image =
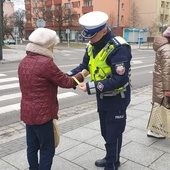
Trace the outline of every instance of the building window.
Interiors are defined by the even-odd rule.
[[[51,7],[49,7],[45,9],[48,11],[52,11]]]
[[[124,16],[122,14],[121,18],[121,21],[124,21]]]
[[[34,24],[36,23],[37,19],[38,18],[33,18]]]
[[[84,0],[84,6],[92,6],[92,0]]]
[[[65,9],[70,9],[71,7],[70,3],[65,3]]]
[[[62,8],[61,5],[62,4],[59,4],[55,6],[55,10],[60,10]]]
[[[75,1],[77,2],[72,2],[72,7],[75,8],[80,8],[80,1]]]
[[[124,10],[124,3],[121,4],[121,9]]]
[[[169,5],[170,3],[168,2],[166,2],[166,8],[169,9]]]
[[[168,20],[169,16],[167,15],[165,15],[165,21],[168,22]]]
[[[33,8],[33,13],[36,14],[38,13],[38,8]]]
[[[165,1],[161,1],[161,8],[165,8]]]

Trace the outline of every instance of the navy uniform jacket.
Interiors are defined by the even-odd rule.
[[[107,63],[112,69],[112,78],[107,79],[93,82],[94,86],[93,92],[95,90],[97,99],[98,111],[100,110],[107,111],[126,110],[126,109],[130,102],[130,98],[131,94],[130,89],[130,85],[126,86],[125,98],[122,98],[120,94],[118,94],[115,96],[104,96],[102,99],[100,96],[101,93],[112,90],[117,89],[123,86],[128,82],[129,82],[129,78],[130,62],[132,57],[131,55],[131,51],[130,46],[126,45],[120,45],[120,44],[116,46],[116,47],[107,58]],[[100,41],[95,44],[94,45],[94,50],[93,52],[94,56],[105,46],[107,42],[111,40],[114,36],[108,29],[108,32]],[[88,56],[87,49],[84,55],[82,63],[77,67],[70,72],[69,75],[74,75],[84,69],[88,69],[88,65],[90,57]],[[92,82],[87,82],[86,85],[88,94],[92,94],[90,89],[89,87],[91,83]],[[123,67],[123,70],[119,69]]]

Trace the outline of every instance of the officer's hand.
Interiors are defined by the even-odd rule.
[[[79,83],[78,86],[82,91],[87,92],[86,85],[85,83]]]
[[[82,73],[84,77],[86,77],[90,74],[89,73],[86,69],[83,69],[81,73]]]

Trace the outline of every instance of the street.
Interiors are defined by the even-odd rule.
[[[9,63],[1,64],[0,69],[0,119],[1,123],[0,126],[8,125],[16,122],[20,121],[19,112],[20,104],[19,106],[20,100],[20,92],[17,75],[17,68],[19,63],[18,62],[14,63]],[[132,91],[152,84],[152,74],[154,59],[154,50],[143,50],[135,49],[131,51],[133,56],[131,63],[132,66],[131,71],[131,79]],[[65,49],[56,48],[54,53],[55,55],[55,62],[62,71],[66,72],[77,66],[81,61],[84,53],[84,49],[69,49],[65,48]],[[84,103],[91,102],[95,101],[95,95],[90,96],[83,92],[77,88],[76,90],[72,89],[65,89],[59,88],[59,93],[58,95],[60,110],[67,108],[76,106],[80,105]],[[18,45],[18,48],[24,50],[24,46]],[[86,81],[90,80],[87,76]],[[17,46],[9,46],[15,48]],[[95,108],[95,105],[92,106]]]

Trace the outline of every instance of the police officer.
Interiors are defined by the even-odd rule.
[[[120,165],[120,154],[122,143],[122,135],[125,129],[126,121],[126,109],[130,102],[130,93],[129,74],[131,57],[131,49],[128,43],[121,37],[117,37],[112,34],[110,29],[107,26],[108,15],[106,13],[98,11],[93,11],[82,16],[79,20],[80,25],[85,29],[82,32],[82,36],[89,40],[82,62],[79,66],[67,73],[68,75],[72,76],[84,69],[88,70],[90,75],[91,81],[86,83],[80,83],[79,87],[90,95],[92,94],[96,94],[99,117],[100,121],[101,133],[105,141],[106,154],[104,158],[96,161],[95,164],[98,167],[104,167],[104,170],[117,170]]]

